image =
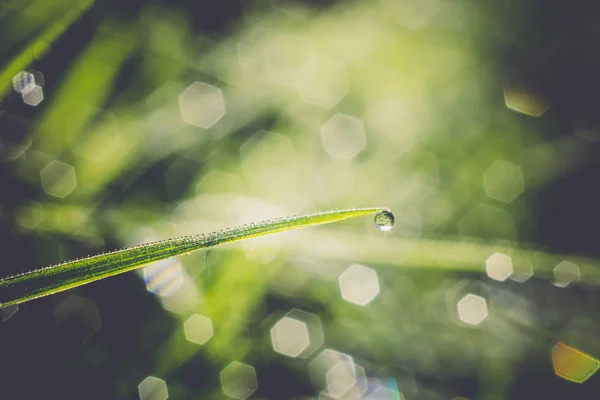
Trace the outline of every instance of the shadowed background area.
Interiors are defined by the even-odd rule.
[[[394,211],[395,229],[383,232],[368,218],[269,236],[157,262],[142,269],[34,301],[0,309],[0,398],[125,399],[392,399],[413,400],[588,399],[600,392],[599,361],[600,252],[598,248],[600,110],[600,5],[594,1],[394,0],[315,1],[235,0],[216,2],[187,1],[3,0],[0,9],[0,278],[79,257],[151,241],[217,230],[266,219],[333,208],[383,206]]]

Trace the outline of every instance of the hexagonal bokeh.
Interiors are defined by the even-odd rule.
[[[225,114],[225,104],[222,92],[219,88],[197,81],[184,90],[179,99],[179,105],[182,117],[185,123],[206,129],[210,128],[218,122]]]
[[[36,106],[42,102],[44,98],[42,86],[35,85],[31,89],[21,92],[24,103],[32,106]]]
[[[404,400],[404,399],[400,392],[386,387],[380,386],[364,397],[364,400]]]
[[[152,376],[147,376],[138,386],[138,391],[140,400],[165,400],[169,397],[167,385],[165,381],[159,378]]]
[[[513,271],[509,278],[510,279],[517,282],[522,283],[526,281],[534,275],[533,264],[530,259],[520,259],[522,260],[517,259],[513,265]]]
[[[44,206],[39,203],[34,203],[25,205],[18,210],[16,216],[16,222],[22,229],[29,230],[35,229],[42,221],[44,217]]]
[[[64,198],[70,194],[77,186],[77,181],[74,168],[70,165],[56,160],[53,160],[42,169],[40,173],[41,183],[43,190],[48,194],[60,198]]]
[[[326,374],[327,390],[327,394],[335,399],[340,399],[349,392],[351,388],[355,386],[356,382],[356,368],[353,362],[354,361],[342,360],[329,369]]]
[[[366,373],[362,366],[355,364],[354,367],[354,374],[350,374],[351,370],[347,364],[342,364],[346,367],[338,367],[339,363],[334,368],[330,369],[326,378],[328,383],[328,389],[320,393],[329,395],[328,397],[337,398],[343,400],[362,399],[369,388]],[[341,396],[336,397],[336,393],[340,393],[343,392]]]
[[[225,394],[236,399],[247,399],[258,387],[257,378],[255,370],[252,366],[236,361],[234,361],[221,371],[220,376],[222,389]]]
[[[27,71],[33,75],[36,86],[43,87],[44,87],[45,83],[45,81],[44,76],[42,72],[36,70],[30,69],[31,70]]]
[[[16,305],[12,305],[0,308],[1,322],[5,322],[7,321],[15,315],[19,308],[19,304],[14,304]]]
[[[380,289],[378,277],[376,271],[371,268],[358,264],[353,264],[344,271],[338,278],[339,285],[342,296],[345,300],[358,305],[364,306],[371,302],[379,293]]]
[[[297,309],[293,309],[284,316],[303,323],[304,323],[307,329],[309,342],[308,346],[301,351],[298,355],[299,358],[306,358],[315,352],[324,342],[324,334],[320,318],[315,314]]]
[[[552,347],[552,361],[554,370],[557,375],[567,380],[578,383],[582,383],[591,377],[600,367],[600,361],[576,348],[559,341]]]
[[[486,261],[486,271],[488,276],[493,279],[499,281],[505,281],[513,272],[513,267],[511,257],[507,255],[499,253],[493,253]]]
[[[334,398],[339,398],[351,388],[356,382],[356,368],[352,356],[329,349],[325,349],[309,363],[309,375],[312,385],[316,390]]]
[[[305,323],[289,317],[284,317],[277,322],[272,328],[270,332],[272,345],[275,351],[284,355],[291,357],[296,357],[302,353],[310,344],[309,333]]]
[[[522,171],[519,166],[509,162],[498,160],[491,165],[483,174],[484,187],[487,195],[491,198],[506,203],[510,203],[524,191],[524,181]]]
[[[596,127],[574,127],[574,133],[579,137],[586,140],[594,142],[600,141],[600,130]]]
[[[194,314],[185,321],[184,325],[184,329],[185,335],[188,341],[202,345],[206,343],[213,335],[214,333],[211,319],[198,314]]]
[[[488,313],[486,301],[484,298],[473,294],[467,294],[458,302],[457,306],[460,319],[464,322],[473,325],[478,325],[487,317]]]
[[[327,153],[335,157],[349,160],[356,156],[363,150],[366,145],[366,136],[363,123],[360,119],[339,113],[329,119],[321,128],[321,137],[324,148]]]
[[[486,300],[486,311],[488,299],[493,297],[493,286],[485,283],[484,281],[468,279],[461,279],[448,289],[443,289],[439,290],[440,300],[443,295],[445,306],[445,310],[440,307],[433,307],[432,311],[437,320],[447,324],[448,318],[455,324],[460,327],[464,326],[463,315],[468,317],[469,313],[469,301],[467,300],[463,309],[457,305],[466,297],[471,296],[479,297]],[[461,310],[463,313],[461,316]]]
[[[101,327],[101,320],[99,311],[96,304],[92,301],[80,296],[72,295],[65,299],[56,307],[54,311],[57,324],[64,326],[68,330],[67,334],[72,335],[74,339],[80,340],[84,342],[91,338]]]
[[[587,113],[582,111],[576,111],[574,110],[571,114],[570,118],[572,126],[572,132],[577,136],[587,141],[595,142],[600,141],[600,126],[597,121],[595,117],[591,113]]]
[[[338,103],[348,92],[348,84],[344,65],[333,59],[321,56],[313,55],[298,71],[296,77],[298,92],[301,99],[308,104],[327,109],[332,107]]]
[[[504,85],[504,93],[505,103],[508,108],[514,111],[527,115],[535,117],[539,117],[549,109],[550,103],[540,92],[540,91],[526,85],[521,80],[514,80],[510,81],[506,81]]]
[[[553,285],[564,288],[571,286],[576,283],[580,280],[580,274],[579,267],[577,264],[567,261],[562,261],[554,268],[553,272],[554,276],[554,280]]]
[[[183,283],[181,287],[171,295],[167,296],[160,296],[160,300],[164,309],[180,315],[184,315],[194,310],[200,300],[201,293],[199,291],[198,286],[192,278],[190,278],[188,274],[184,273],[183,276]]]
[[[147,290],[158,295],[166,297],[172,296],[175,293],[182,287],[184,279],[183,272],[181,265],[176,259],[170,257],[170,259],[158,261],[143,268],[143,275]]]
[[[584,313],[581,315],[577,315],[564,327],[553,336],[557,339],[586,354],[592,355],[596,358],[600,356],[600,342],[597,337],[598,333],[598,324],[596,316],[592,313]],[[593,301],[595,306],[597,300],[597,296]]]
[[[33,89],[36,85],[35,79],[33,74],[25,71],[21,71],[13,77],[13,87],[16,92],[21,93],[25,93]]]

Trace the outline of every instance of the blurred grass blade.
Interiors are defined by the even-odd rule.
[[[41,43],[50,45],[58,38],[74,23],[78,20],[84,12],[94,4],[94,1],[84,0],[76,2],[78,7],[72,7],[59,19],[50,23],[48,27],[34,40],[30,43],[0,71],[0,99],[10,90],[12,83],[12,79],[19,71],[27,69],[35,60],[34,53],[35,47]],[[42,2],[38,2],[39,8],[29,8],[28,13],[34,14],[39,11],[41,13],[47,13],[46,5]]]
[[[0,306],[7,306],[59,292],[94,281],[132,270],[150,263],[190,252],[209,248],[228,243],[285,231],[344,220],[350,218],[373,214],[386,209],[380,208],[362,208],[356,209],[334,210],[271,220],[224,230],[207,234],[177,238],[146,244],[67,262],[9,277],[0,280]]]

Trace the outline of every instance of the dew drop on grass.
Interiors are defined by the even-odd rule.
[[[374,223],[377,228],[385,232],[390,231],[393,227],[395,221],[394,216],[390,211],[380,211],[375,215],[374,219]]]

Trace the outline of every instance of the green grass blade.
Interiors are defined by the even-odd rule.
[[[0,280],[0,306],[7,306],[59,292],[91,282],[135,269],[153,262],[198,250],[206,249],[228,243],[280,232],[306,227],[335,222],[347,219],[376,213],[387,209],[381,208],[363,208],[357,209],[334,210],[271,220],[224,230],[207,234],[177,238],[146,244],[67,262],[9,277]]]

